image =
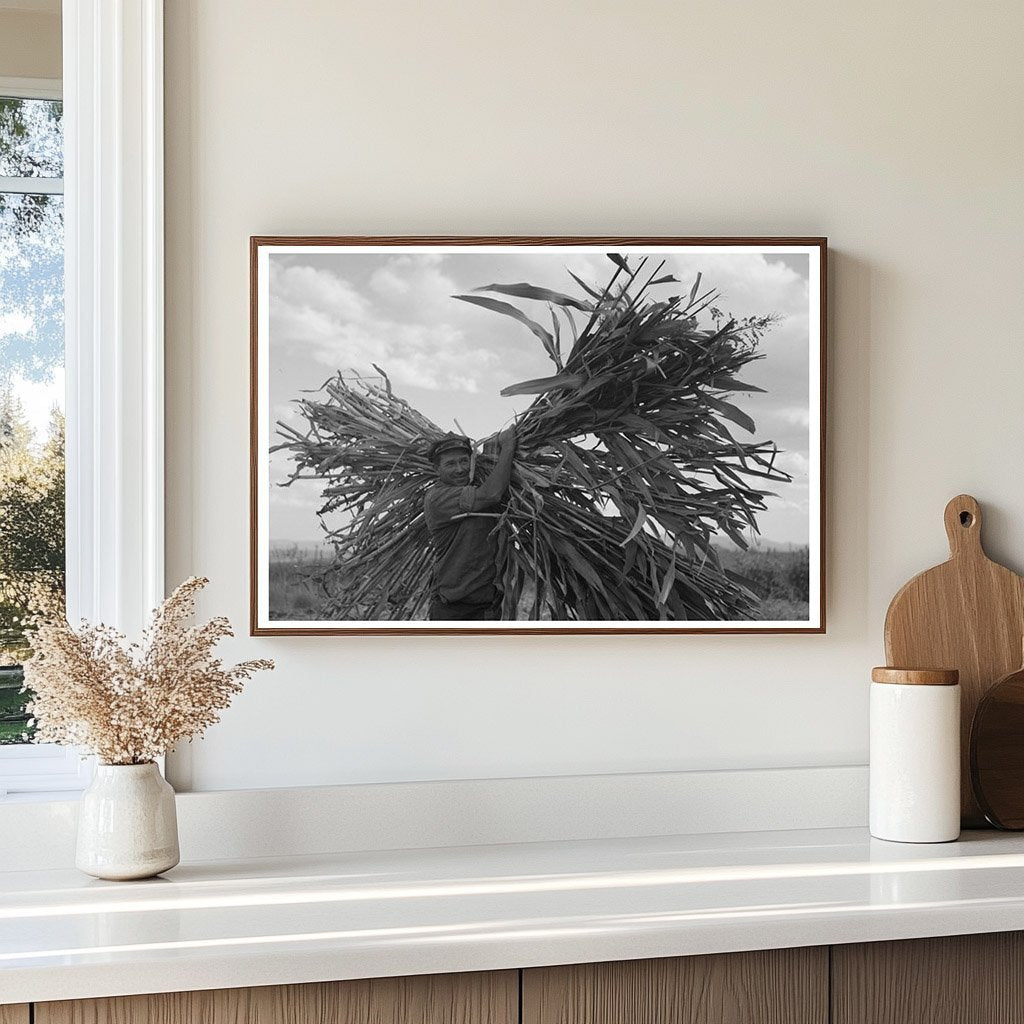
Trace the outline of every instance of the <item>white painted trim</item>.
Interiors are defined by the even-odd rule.
[[[93,768],[92,762],[81,758],[78,752],[51,744],[27,745],[0,746],[0,799],[11,793],[32,794],[84,789],[91,777]],[[49,79],[0,77],[0,96],[28,99],[62,100],[62,84],[60,80]],[[59,194],[63,192],[63,178],[17,178],[1,177],[0,191],[17,192],[25,194]]]
[[[66,229],[68,608],[72,622],[80,616],[113,624],[130,635],[139,635],[148,613],[163,596],[163,184],[162,0],[63,0],[64,38]]]
[[[62,178],[45,177],[10,177],[0,176],[0,193],[34,194],[35,195],[44,194],[61,195],[64,190],[64,183]]]
[[[178,794],[177,805],[183,862],[294,856],[361,851],[734,832],[866,826],[868,771],[863,766],[472,780]],[[54,801],[22,804],[0,801],[0,871],[71,867],[73,861],[78,803]]]
[[[84,758],[75,750],[51,744],[0,745],[0,797],[5,797],[9,793],[41,793],[79,791],[85,788],[91,780],[94,768],[94,759]]]
[[[65,168],[65,291],[67,471],[67,598],[69,618],[107,622],[137,637],[150,611],[164,596],[163,425],[163,0],[63,0]],[[80,764],[76,752],[62,752],[45,772],[4,777],[5,789],[63,791],[86,784],[90,768]],[[23,80],[5,79],[1,86],[30,88]],[[69,758],[78,766],[72,778]],[[35,96],[41,81],[32,81]]]
[[[0,96],[28,99],[40,99],[61,100],[63,96],[63,88],[61,79],[14,77],[0,76]]]

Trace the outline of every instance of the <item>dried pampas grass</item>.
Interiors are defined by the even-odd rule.
[[[220,640],[233,635],[228,619],[219,616],[204,625],[187,626],[195,610],[195,598],[209,580],[194,576],[186,581],[156,610],[140,644],[128,644],[125,635],[105,625],[94,626],[84,621],[76,631],[63,616],[38,617],[32,639],[33,655],[25,664],[25,689],[34,694],[26,709],[36,718],[35,742],[84,747],[108,765],[147,764],[182,740],[196,736],[219,720],[219,716],[252,673],[274,667],[272,660],[249,660],[226,669],[212,651]]]

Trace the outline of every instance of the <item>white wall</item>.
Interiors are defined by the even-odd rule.
[[[203,611],[227,613],[244,634],[248,595],[248,237],[253,233],[827,235],[831,241],[829,458],[828,634],[818,637],[239,638],[229,656],[274,656],[279,668],[251,685],[191,757],[195,789],[497,776],[863,763],[866,759],[866,697],[870,666],[882,660],[881,629],[888,597],[909,575],[946,557],[942,510],[948,497],[967,490],[984,502],[989,554],[1024,570],[1024,425],[1019,394],[1024,378],[1024,232],[1023,5],[991,3],[674,2],[365,2],[361,0],[167,0],[168,390],[168,583],[200,571],[213,579]]]

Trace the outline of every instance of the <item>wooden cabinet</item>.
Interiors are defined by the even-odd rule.
[[[33,1017],[28,1006],[0,1006],[0,1024],[153,1024],[1024,1024],[1024,932],[564,966],[533,969],[178,993],[35,1004]]]
[[[1017,1024],[1024,1021],[1024,933],[1012,932],[836,946],[832,947],[831,981],[833,1024]]]
[[[828,948],[818,947],[531,969],[523,972],[522,1024],[826,1024],[828,1017]]]
[[[518,971],[441,975],[150,995],[35,1004],[34,1024],[518,1024]]]

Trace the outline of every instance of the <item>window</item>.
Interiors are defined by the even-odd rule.
[[[23,621],[32,604],[42,598],[62,604],[65,585],[64,429],[64,279],[63,106],[54,83],[0,83],[0,765],[5,787],[31,788],[24,777],[60,776],[62,785],[77,785],[81,774],[73,755],[51,746],[26,747],[32,736],[20,663],[31,650]]]
[[[34,596],[64,600],[63,287],[63,153],[61,101],[0,95],[0,745],[20,742],[31,734],[20,691],[21,673],[16,664],[28,653],[23,621]]]
[[[148,612],[163,596],[163,193],[162,0],[64,0],[62,6],[64,163],[67,167],[63,201],[51,161],[49,173],[3,175],[34,180],[13,194],[58,196],[44,205],[64,207],[64,342],[66,410],[66,538],[65,591],[69,618],[106,622],[137,636]],[[82,787],[92,768],[74,751],[23,743],[0,746],[0,793],[59,793]],[[0,80],[0,97],[61,100],[60,84],[34,93],[40,82]]]

